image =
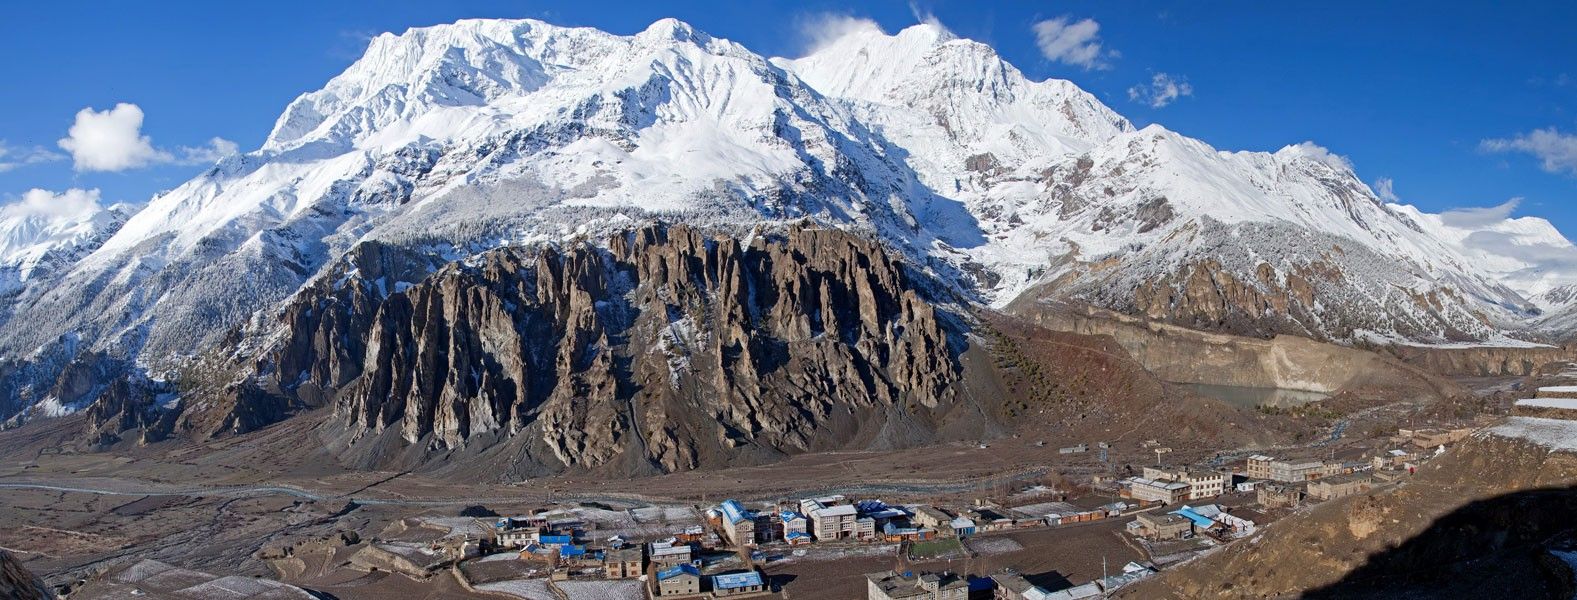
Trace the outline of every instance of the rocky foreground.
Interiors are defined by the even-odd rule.
[[[1468,440],[1421,468],[1416,477],[1361,495],[1321,504],[1272,524],[1254,537],[1234,544],[1123,591],[1122,598],[1470,598],[1474,597],[1571,598],[1574,592],[1572,567],[1550,552],[1562,549],[1577,528],[1577,454],[1568,446],[1559,450],[1543,439],[1525,436],[1514,416],[1512,426],[1491,429]]]

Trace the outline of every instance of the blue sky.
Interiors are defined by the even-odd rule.
[[[196,174],[216,150],[216,136],[249,151],[260,145],[282,108],[298,94],[317,88],[355,60],[371,34],[474,17],[530,17],[630,34],[668,15],[767,55],[797,56],[809,41],[807,28],[828,13],[874,19],[891,33],[930,14],[957,34],[989,43],[1032,78],[1069,78],[1141,125],[1156,122],[1224,149],[1272,150],[1309,139],[1351,158],[1360,176],[1372,183],[1388,178],[1402,201],[1433,211],[1522,200],[1515,213],[1547,217],[1570,236],[1577,230],[1577,2],[1522,2],[1499,6],[1433,2],[933,2],[916,5],[905,2],[548,2],[395,0],[376,2],[319,2],[7,3],[0,10],[0,55],[7,57],[0,103],[0,204],[31,190],[101,189],[104,202],[141,201]],[[59,144],[83,108],[108,111],[120,102],[139,106],[146,143],[131,163],[77,156]],[[1048,40],[1037,40],[1036,23],[1062,24]],[[112,115],[123,126],[132,115],[123,111]]]

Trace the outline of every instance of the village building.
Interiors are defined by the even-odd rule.
[[[1186,518],[1177,514],[1168,513],[1164,514],[1144,513],[1138,516],[1136,520],[1143,536],[1155,540],[1171,540],[1183,538],[1192,533],[1193,529],[1193,522]]]
[[[692,548],[690,544],[672,539],[650,543],[648,550],[651,562],[660,568],[668,567],[683,564],[690,564],[692,560]]]
[[[922,541],[931,539],[935,537],[936,531],[932,529],[903,525],[896,521],[888,521],[882,527],[883,539],[890,542],[913,541]]]
[[[716,575],[711,577],[712,596],[717,597],[725,597],[756,593],[763,591],[765,586],[762,576],[758,571],[752,570],[747,572]]]
[[[574,542],[572,535],[556,534],[546,534],[538,532],[534,537],[533,541],[540,545],[557,548],[572,545]]]
[[[1458,428],[1454,429],[1399,429],[1398,433],[1405,431],[1415,447],[1424,448],[1436,448],[1442,445],[1450,445],[1462,441],[1473,433],[1473,428]],[[1571,393],[1545,393],[1549,388],[1541,387],[1536,395],[1539,399],[1572,398]],[[1569,388],[1573,385],[1558,385],[1558,388]],[[1512,415],[1517,411],[1517,406],[1512,406]],[[1571,406],[1571,404],[1558,404],[1558,406]],[[1568,414],[1568,418],[1574,418],[1573,414]]]
[[[1256,498],[1258,503],[1265,508],[1296,507],[1301,504],[1303,493],[1298,487],[1284,484],[1267,484],[1259,486],[1256,492]]]
[[[606,577],[613,579],[618,579],[639,577],[643,571],[643,555],[640,547],[627,547],[608,551],[605,556],[604,568]]]
[[[1250,479],[1264,479],[1288,483],[1309,481],[1326,475],[1329,468],[1324,462],[1315,460],[1293,461],[1278,460],[1264,455],[1255,455],[1247,459],[1247,474]],[[1336,464],[1337,472],[1339,472],[1340,465]]]
[[[1049,593],[1045,596],[1045,600],[1087,600],[1104,596],[1104,592],[1100,586],[1100,582],[1093,581],[1088,583],[1070,588]]]
[[[952,531],[953,535],[961,538],[975,535],[977,528],[975,522],[971,519],[961,516],[953,519],[949,524],[949,527]]]
[[[661,570],[655,576],[655,584],[654,595],[660,597],[682,596],[699,594],[701,590],[700,583],[701,577],[699,572],[693,565],[685,564]]]
[[[1252,533],[1257,529],[1254,520],[1237,516],[1223,511],[1219,505],[1209,504],[1195,507],[1184,506],[1176,513],[1195,521],[1196,528],[1202,525],[1196,517],[1208,520],[1212,523],[1204,526],[1211,529],[1221,528],[1235,537],[1240,537]]]
[[[1321,501],[1345,497],[1360,494],[1368,491],[1372,484],[1372,478],[1365,474],[1353,474],[1326,478],[1310,483],[1308,487],[1308,493],[1310,497]]]
[[[1017,573],[1009,572],[1003,572],[990,576],[995,586],[992,598],[996,600],[1043,600],[1050,592],[1040,587],[1034,585]]]
[[[737,546],[753,545],[756,541],[756,533],[755,529],[756,517],[755,513],[744,508],[738,501],[730,499],[723,502],[720,506],[721,519],[723,528],[728,537],[729,542]]]
[[[795,534],[808,535],[809,531],[809,527],[808,520],[802,515],[793,511],[781,511],[779,514],[779,522],[782,537],[786,540]]]
[[[1212,471],[1195,470],[1185,472],[1179,480],[1189,485],[1189,499],[1193,500],[1216,497],[1225,493],[1227,484],[1230,477],[1228,474]]]
[[[1376,456],[1371,459],[1371,467],[1375,470],[1391,469],[1402,468],[1409,463],[1417,460],[1418,457],[1416,453],[1407,450],[1399,449],[1393,449]]]
[[[1000,511],[996,507],[983,505],[970,508],[968,512],[974,516],[970,518],[977,524],[977,531],[997,531],[1012,528],[1015,522],[1014,518]]]
[[[967,600],[969,595],[969,584],[964,578],[948,573],[899,574],[891,570],[884,572],[866,574],[868,583],[867,600]]]
[[[1195,500],[1219,496],[1225,492],[1229,475],[1215,471],[1192,470],[1181,468],[1151,467],[1145,467],[1143,471],[1144,478],[1154,480],[1169,480],[1187,484],[1188,488],[1187,500]]]
[[[1169,504],[1179,502],[1187,499],[1189,491],[1189,485],[1185,483],[1163,479],[1158,480],[1138,477],[1129,479],[1128,496],[1136,500]]]
[[[856,508],[852,505],[845,504],[818,508],[810,512],[810,518],[812,526],[812,532],[816,539],[821,541],[848,539],[855,539],[858,535],[858,516]],[[874,531],[874,521],[871,527]]]
[[[953,517],[938,508],[926,505],[922,505],[914,508],[912,521],[920,526],[940,530],[945,530],[949,529],[949,524],[953,521]]]
[[[801,514],[808,516],[816,510],[823,508],[845,504],[848,504],[845,497],[841,495],[831,495],[822,497],[802,499],[799,506]]]
[[[515,518],[499,518],[493,526],[493,546],[499,548],[521,548],[535,541],[545,525],[546,519],[537,520],[541,525],[531,520]]]

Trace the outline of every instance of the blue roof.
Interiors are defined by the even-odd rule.
[[[565,546],[560,551],[561,556],[582,556],[586,554],[586,549],[582,546]]]
[[[660,581],[673,578],[683,574],[699,577],[699,572],[697,568],[689,564],[683,564],[661,570],[657,574],[657,579]]]
[[[755,571],[717,575],[713,577],[713,585],[714,589],[734,589],[757,586],[763,586],[763,582],[759,573]]]
[[[735,500],[730,499],[724,501],[721,505],[721,509],[724,515],[732,524],[736,524],[742,521],[752,519],[753,515]]]
[[[910,527],[901,527],[892,522],[884,523],[883,532],[888,535],[901,535],[918,533],[918,528]]]
[[[787,533],[786,538],[792,540],[802,538],[808,538],[811,536],[805,532],[795,531]]]
[[[1214,521],[1196,512],[1191,508],[1186,506],[1181,509],[1173,512],[1190,520],[1196,525],[1208,528],[1215,525]]]

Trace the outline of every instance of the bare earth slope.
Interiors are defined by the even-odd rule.
[[[1415,477],[1370,493],[1324,503],[1268,526],[1252,537],[1122,591],[1122,598],[1465,598],[1470,597],[1571,598],[1570,569],[1547,555],[1547,545],[1577,528],[1577,454],[1518,438],[1481,433],[1423,467]]]

